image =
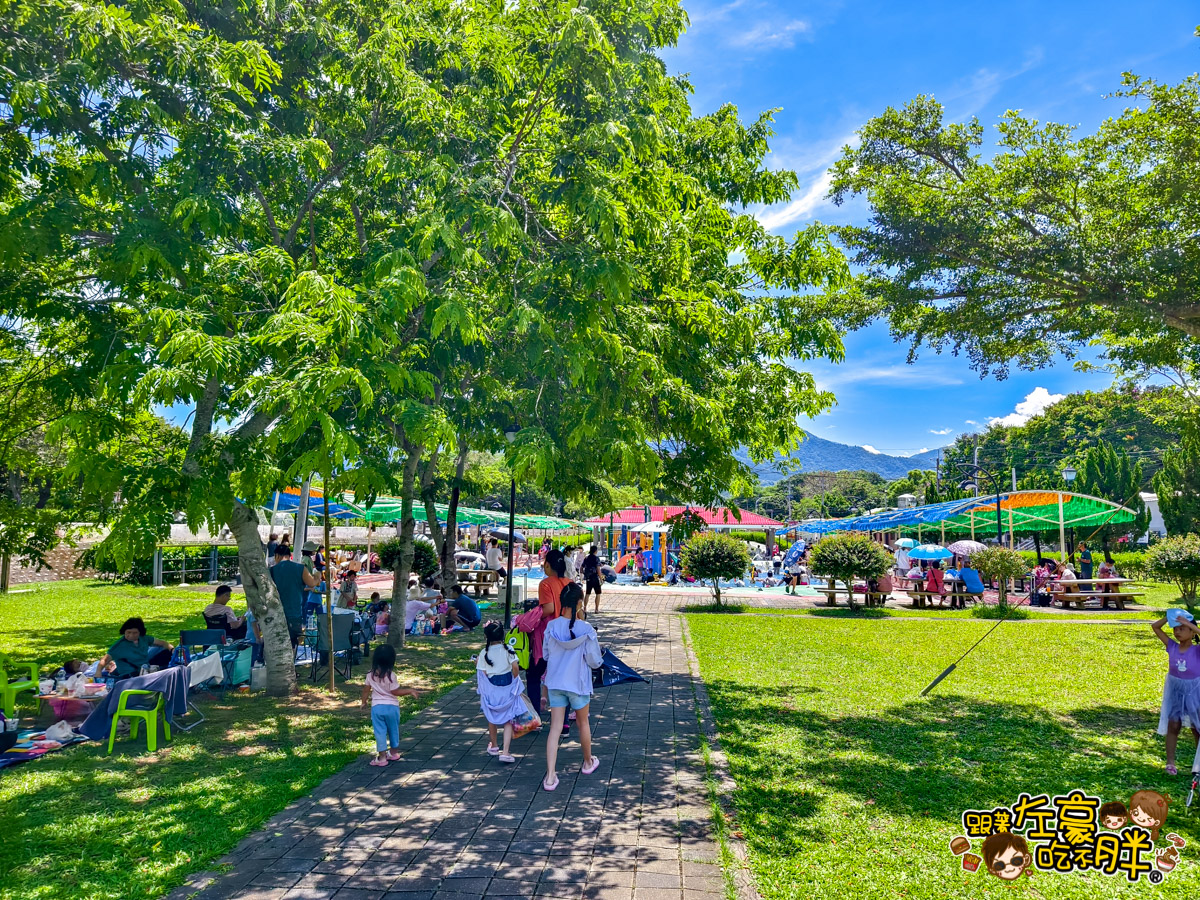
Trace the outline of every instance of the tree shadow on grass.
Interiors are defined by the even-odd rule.
[[[939,820],[952,827],[964,810],[1012,804],[1022,792],[1057,794],[1081,787],[1108,800],[1125,799],[1142,787],[1166,792],[1181,802],[1188,786],[1182,777],[1171,779],[1161,769],[1151,734],[1152,724],[1143,710],[1112,705],[1055,715],[1033,704],[988,702],[952,694],[911,701],[876,714],[837,716],[787,703],[788,688],[757,688],[725,679],[706,683],[737,785],[737,804],[752,843],[762,839],[761,853],[796,853],[809,842],[827,839],[821,827],[836,804],[870,804],[879,813]],[[1200,824],[1172,810],[1170,826],[1193,842],[1200,840]],[[1192,751],[1189,742],[1180,747],[1185,759]]]

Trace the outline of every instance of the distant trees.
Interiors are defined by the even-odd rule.
[[[831,197],[839,204],[864,196],[873,209],[870,224],[833,228],[861,272],[850,287],[832,296],[852,322],[885,315],[894,332],[911,338],[914,354],[921,345],[963,353],[982,371],[1038,367],[1059,353],[1071,354],[1089,342],[1103,345],[1109,358],[1132,369],[1190,362],[1200,336],[1200,311],[1194,286],[1200,281],[1200,258],[1193,244],[1200,225],[1195,176],[1200,167],[1200,75],[1191,75],[1175,86],[1127,74],[1115,95],[1128,105],[1090,135],[1077,135],[1074,125],[1041,122],[1010,110],[997,125],[996,152],[982,153],[984,127],[974,118],[964,123],[946,122],[943,107],[928,95],[869,120],[832,170]]]
[[[1169,534],[1178,535],[1200,532],[1200,435],[1190,428],[1183,436],[1178,446],[1164,454],[1162,470],[1156,475],[1153,482],[1165,526]]]

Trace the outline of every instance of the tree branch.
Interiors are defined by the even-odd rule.
[[[192,424],[191,436],[182,466],[182,471],[186,476],[194,477],[200,474],[200,465],[199,456],[211,433],[214,415],[221,388],[221,380],[215,375],[211,375],[205,384],[203,394],[197,403]]]

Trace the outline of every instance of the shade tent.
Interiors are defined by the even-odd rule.
[[[297,514],[300,508],[301,490],[293,487],[276,492],[269,503],[265,504],[264,508],[277,513],[292,515]],[[330,498],[329,509],[330,518],[341,519],[355,519],[363,517],[361,510],[352,503],[348,503],[340,497],[336,500]],[[310,491],[310,513],[314,515],[323,513],[323,492],[313,487]]]
[[[356,504],[352,493],[345,493],[330,501],[329,510],[331,519],[361,519],[372,523],[401,521],[403,507],[400,498],[380,495],[367,507]],[[489,511],[459,506],[456,512],[457,525],[480,525],[507,524],[508,514],[501,510]],[[551,516],[516,514],[515,523],[518,528],[558,531],[568,530],[578,527],[574,521]],[[300,504],[300,489],[288,488],[275,494],[266,507],[280,513],[297,514]],[[317,515],[323,510],[321,490],[310,489],[312,513]],[[413,501],[411,513],[415,521],[428,521],[424,503]],[[435,511],[439,521],[445,523],[448,510],[446,504],[435,504]]]
[[[1006,532],[1063,530],[1067,528],[1095,528],[1107,525],[1131,523],[1136,519],[1136,512],[1124,506],[1100,498],[1067,492],[1039,491],[1016,491],[999,495],[1001,529]],[[841,531],[874,532],[913,532],[924,527],[936,527],[948,534],[969,534],[972,538],[995,534],[997,496],[989,495],[945,502],[907,509],[897,509],[871,515],[806,523],[804,529],[818,535]]]

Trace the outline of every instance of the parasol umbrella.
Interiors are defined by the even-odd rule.
[[[970,540],[960,540],[949,545],[947,549],[955,555],[967,557],[975,553],[986,549],[985,545],[979,542]]]
[[[954,555],[951,551],[936,544],[925,544],[917,547],[909,551],[908,555],[910,560],[925,561],[950,559]]]
[[[602,663],[599,668],[592,670],[593,687],[598,688],[631,682],[645,682],[646,679],[618,658],[609,649],[605,648],[602,655]]]
[[[503,528],[490,530],[490,535],[500,540],[508,541],[510,538],[508,530]],[[526,538],[521,532],[514,532],[511,539],[513,543],[526,543]]]
[[[894,547],[908,550],[918,546],[918,540],[911,538],[901,538],[894,543]]]

